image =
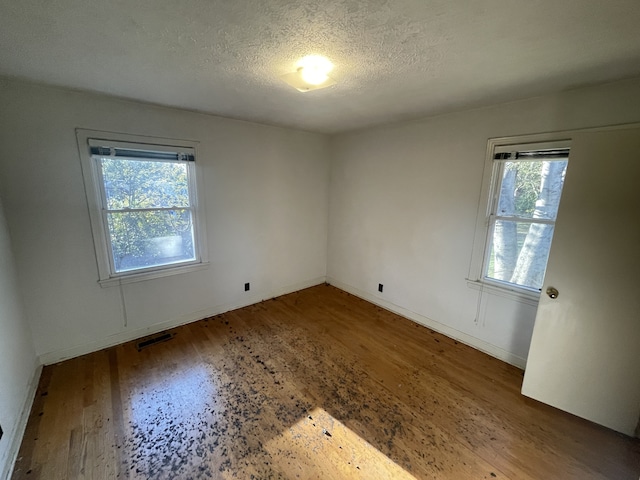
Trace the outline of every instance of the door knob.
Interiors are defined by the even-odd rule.
[[[559,293],[557,289],[553,287],[548,287],[546,291],[547,295],[552,299],[554,299],[558,297]]]

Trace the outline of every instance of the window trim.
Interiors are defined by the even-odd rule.
[[[487,143],[481,190],[479,200],[472,252],[468,275],[466,280],[468,287],[493,293],[527,303],[538,302],[541,292],[531,288],[491,279],[485,278],[483,273],[490,246],[490,239],[491,213],[497,200],[499,182],[498,174],[501,167],[501,162],[495,160],[495,154],[512,151],[560,148],[568,148],[571,144],[571,137],[564,132],[518,136],[490,138]]]
[[[101,173],[89,147],[99,144],[125,148],[148,146],[150,151],[161,151],[174,152],[182,150],[192,152],[196,159],[198,142],[186,140],[173,139],[82,129],[76,129],[76,135],[95,250],[99,284],[105,287],[141,281],[208,268],[208,254],[206,238],[206,226],[204,209],[202,177],[201,167],[197,161],[190,161],[191,174],[189,180],[190,197],[194,232],[194,243],[196,260],[121,272],[115,272],[112,256],[109,237],[102,210],[104,189],[101,185]]]

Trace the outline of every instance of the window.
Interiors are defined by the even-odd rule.
[[[487,213],[484,224],[486,229],[484,252],[479,282],[518,291],[536,293],[541,290],[543,283],[569,157],[569,142],[556,142],[551,144],[493,146],[490,152],[492,161]]]
[[[85,132],[79,132],[79,143],[83,157],[83,169],[90,209],[101,283],[108,284],[149,278],[187,271],[204,263],[203,248],[203,228],[196,186],[195,147],[181,142],[177,145],[123,142],[118,139],[92,138]]]

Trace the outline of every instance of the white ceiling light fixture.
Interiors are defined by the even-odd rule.
[[[299,91],[303,93],[331,86],[337,83],[328,74],[332,71],[333,65],[327,58],[319,55],[310,55],[303,58],[298,62],[296,71],[281,76],[282,80]]]

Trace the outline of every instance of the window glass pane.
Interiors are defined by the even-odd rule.
[[[499,216],[513,216],[523,218],[540,218],[554,220],[557,214],[568,160],[538,161],[504,161],[503,175],[496,213]]]
[[[189,195],[187,169],[187,164],[182,162],[142,161],[134,160],[101,158],[101,163],[108,210],[115,210],[129,208],[156,208],[189,207]]]
[[[115,271],[118,272],[195,260],[193,224],[190,210],[167,210],[163,211],[129,212],[114,212],[107,214]]]
[[[490,253],[486,267],[486,278],[502,281],[535,289],[541,289],[543,283],[554,227],[553,225],[545,224],[500,220],[496,220],[492,234]]]

